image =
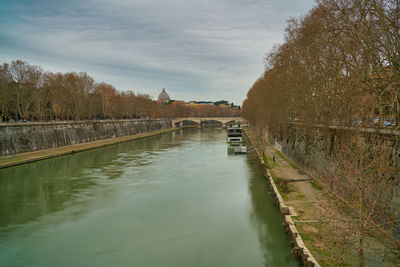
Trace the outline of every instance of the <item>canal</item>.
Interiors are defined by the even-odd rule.
[[[125,143],[0,170],[0,266],[299,266],[298,262],[290,253],[291,248],[288,238],[283,232],[282,219],[271,197],[258,165],[253,163],[248,156],[228,156],[224,130],[216,128],[188,129]]]

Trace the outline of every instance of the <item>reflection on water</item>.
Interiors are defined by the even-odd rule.
[[[37,162],[0,170],[0,266],[111,266],[269,266],[298,266],[297,262],[290,254],[289,242],[283,232],[280,216],[270,197],[261,173],[257,166],[253,166],[246,156],[228,156],[226,152],[225,131],[217,128],[205,128],[180,131]]]
[[[38,217],[64,209],[75,201],[81,201],[92,193],[90,188],[96,185],[107,184],[107,179],[116,179],[122,175],[125,168],[143,166],[151,163],[151,158],[158,154],[154,151],[169,149],[180,145],[184,134],[174,132],[156,137],[147,138],[97,149],[50,159],[0,170],[0,232],[13,226],[18,225],[34,220]]]
[[[266,196],[266,192],[269,190],[266,181],[264,180],[262,171],[258,165],[251,164],[258,161],[256,158],[250,158],[255,155],[249,155],[248,163],[253,166],[250,167],[251,178],[249,181],[249,189],[253,208],[250,217],[253,226],[257,229],[259,237],[260,247],[262,249],[265,261],[265,266],[290,266],[288,264],[292,256],[289,254],[284,255],[271,253],[276,250],[285,251],[288,247],[287,242],[284,238],[278,239],[269,238],[275,233],[283,232],[284,228],[280,220],[271,219],[270,216],[279,216],[275,203],[271,200],[270,195]],[[292,266],[299,266],[297,262],[293,262]],[[266,201],[267,198],[270,201]]]

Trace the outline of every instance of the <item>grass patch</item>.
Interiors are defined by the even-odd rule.
[[[267,168],[270,170],[279,165],[274,161],[272,157],[269,157],[264,154],[262,157],[265,163]]]
[[[277,154],[284,160],[294,169],[299,169],[299,167],[290,160],[286,155],[279,151],[276,151]]]
[[[286,188],[282,187],[282,183],[279,182],[283,179],[278,178],[271,173],[270,172],[271,177],[275,184],[284,201],[288,200],[288,193],[285,193],[285,189]]]
[[[321,255],[323,255],[329,257],[330,255],[330,253],[328,251],[319,249],[314,247],[311,249],[309,249],[313,252],[315,252]]]
[[[296,212],[298,216],[296,217],[300,217],[303,216],[305,213],[305,211],[301,209],[297,208],[296,211]]]
[[[319,185],[313,180],[310,180],[310,185],[311,183],[312,187],[320,191],[322,191],[323,188]]]
[[[282,193],[288,194],[294,191],[293,190],[293,189],[289,187],[289,184],[287,180],[278,177],[274,177],[274,180],[277,187],[281,194]]]
[[[312,236],[306,233],[300,233],[301,237],[302,237],[303,241],[312,241],[315,240],[311,237]]]
[[[298,193],[297,193],[294,198],[296,200],[302,200],[306,199],[306,196],[304,194]]]

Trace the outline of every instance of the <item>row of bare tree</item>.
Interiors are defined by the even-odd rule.
[[[41,121],[48,120],[75,120],[98,119],[123,119],[146,118],[201,117],[239,116],[239,110],[210,105],[198,105],[194,106],[181,103],[166,104],[153,101],[148,95],[136,93],[129,91],[118,91],[112,85],[104,83],[96,83],[93,78],[85,73],[58,73],[44,72],[41,67],[33,65],[23,61],[17,60],[7,64],[0,65],[0,121],[21,120]]]
[[[330,124],[335,121],[344,122],[358,121],[367,124],[369,119],[379,118],[382,126],[385,119],[395,119],[399,123],[400,83],[400,2],[396,0],[320,0],[308,14],[300,19],[290,19],[287,26],[284,43],[276,46],[266,57],[266,72],[252,86],[243,105],[243,115],[250,121],[264,120],[271,126],[277,122],[300,121],[311,124],[320,123]]]
[[[284,44],[277,45],[266,55],[266,71],[251,87],[243,104],[242,114],[251,124],[255,133],[263,139],[265,127],[284,138],[291,126],[296,125],[297,129],[304,125],[330,125],[338,123],[358,127],[368,126],[372,120],[378,120],[382,127],[386,119],[397,123],[396,128],[400,126],[400,0],[319,0],[311,11],[300,19],[290,19],[287,25]],[[337,237],[343,241],[339,245],[348,250],[356,245],[358,249],[358,265],[366,266],[366,248],[368,244],[373,245],[369,249],[374,250],[372,239],[381,231],[388,233],[388,239],[392,241],[392,236],[399,238],[400,215],[398,205],[400,199],[399,180],[399,162],[397,158],[398,141],[395,134],[390,142],[381,137],[373,137],[361,129],[352,131],[335,131],[331,141],[335,144],[329,153],[331,165],[329,172],[332,177],[331,186],[334,195],[346,202],[350,215],[345,217],[341,211],[328,218],[336,231],[332,231],[332,240]],[[307,127],[309,136],[323,138],[324,133],[317,127]],[[350,259],[346,264],[356,264]],[[320,175],[327,176],[327,172]]]

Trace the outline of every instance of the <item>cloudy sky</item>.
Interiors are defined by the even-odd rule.
[[[78,72],[86,72],[99,82],[103,81],[112,84],[119,90],[132,90],[156,97],[164,86],[172,99],[185,100],[217,100],[224,99],[241,104],[253,82],[262,74],[264,69],[263,58],[266,52],[272,48],[273,44],[282,42],[285,23],[291,16],[296,17],[303,15],[313,6],[315,0],[108,0],[0,0],[0,63],[21,59],[33,64],[42,66],[46,71],[61,72],[73,71]]]

